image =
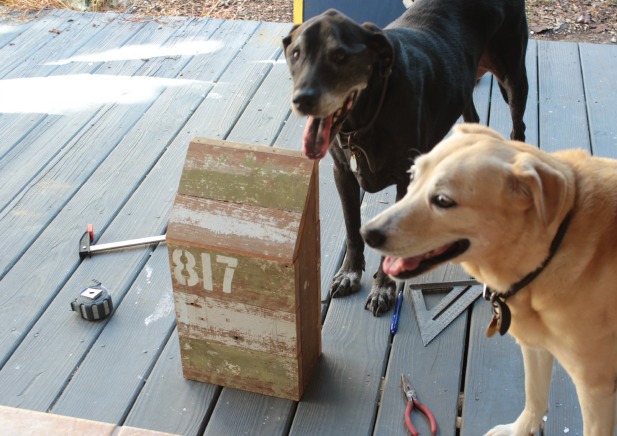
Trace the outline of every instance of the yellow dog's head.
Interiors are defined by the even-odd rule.
[[[448,261],[459,263],[472,275],[485,282],[498,277],[508,283],[515,282],[519,273],[523,276],[537,267],[547,255],[552,238],[573,201],[573,175],[570,168],[551,156],[530,145],[505,139],[492,129],[475,124],[464,124],[454,127],[451,136],[441,142],[429,153],[418,158],[410,171],[410,185],[404,198],[363,226],[361,233],[368,244],[386,256],[383,266],[385,272],[396,278],[405,279],[418,275]]]

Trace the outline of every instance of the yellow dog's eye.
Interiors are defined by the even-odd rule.
[[[456,202],[455,202],[451,199],[445,195],[441,194],[435,194],[431,199],[432,204],[440,208],[447,209],[445,208],[450,208],[456,206]]]
[[[293,49],[292,53],[292,57],[294,61],[298,60],[300,56],[300,49],[297,47]]]

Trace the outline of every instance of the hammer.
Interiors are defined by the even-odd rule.
[[[104,251],[108,251],[116,249],[134,246],[151,244],[161,242],[165,242],[166,238],[166,235],[162,235],[128,240],[103,244],[91,245],[94,239],[94,232],[92,224],[88,224],[87,231],[82,236],[79,243],[79,255],[80,259],[83,259],[94,254]]]

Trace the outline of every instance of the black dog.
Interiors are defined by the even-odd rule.
[[[409,181],[408,171],[415,155],[427,152],[445,136],[461,114],[466,122],[478,122],[479,118],[472,100],[472,93],[477,80],[488,70],[498,79],[501,92],[510,108],[513,124],[511,139],[525,140],[523,119],[528,89],[525,60],[528,37],[524,0],[417,0],[402,16],[382,30],[369,23],[360,25],[334,9],[293,28],[283,41],[287,61],[293,81],[292,105],[297,114],[309,116],[303,138],[303,151],[311,159],[321,159],[329,149],[334,161],[334,174],[344,213],[347,236],[347,250],[343,264],[333,280],[330,291],[332,297],[347,295],[358,290],[364,265],[364,243],[360,235],[360,187],[372,194],[391,185],[397,186],[397,201],[405,195]],[[397,286],[383,271],[381,264],[365,306],[377,316],[392,307]]]

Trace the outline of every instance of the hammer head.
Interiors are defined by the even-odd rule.
[[[81,236],[79,244],[79,255],[80,259],[83,259],[90,255],[91,251],[90,249],[90,245],[93,239],[93,232],[89,229]]]

